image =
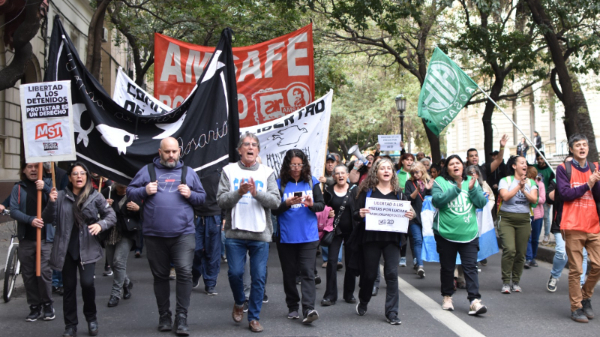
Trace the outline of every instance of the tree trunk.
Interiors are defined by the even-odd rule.
[[[440,140],[439,137],[432,132],[426,125],[424,120],[423,119],[421,120],[425,129],[428,140],[430,144],[431,154],[432,161],[437,164],[441,159]]]
[[[484,149],[485,153],[484,156],[486,162],[491,162],[492,160],[490,153],[494,151],[493,135],[492,118],[495,107],[495,105],[492,101],[488,99],[486,103],[482,120],[484,132]],[[503,74],[495,74],[495,81],[490,92],[490,96],[493,100],[497,102],[504,84],[505,78]]]
[[[102,41],[102,36],[106,11],[108,6],[112,0],[97,0],[97,7],[92,17],[88,31],[88,43],[86,51],[86,67],[96,79],[100,80]]]
[[[567,61],[564,56],[561,42],[558,39],[551,21],[546,12],[540,0],[527,0],[534,21],[542,30],[555,66],[551,80],[552,86],[557,96],[562,102],[565,108],[565,116],[564,123],[567,138],[578,132],[577,124],[579,119],[573,86],[567,65]],[[560,86],[560,90],[556,84],[556,75],[558,75]],[[589,142],[595,142],[595,139],[589,139]],[[587,115],[589,120],[589,113]]]
[[[595,135],[588,108],[586,99],[577,77],[575,74],[571,74],[571,78],[573,85],[575,100],[575,111],[577,111],[577,118],[578,132],[585,135],[588,138],[589,148],[588,160],[594,162],[598,162],[598,151],[595,139]]]
[[[22,78],[25,73],[25,67],[33,55],[32,46],[30,42],[38,32],[40,27],[41,15],[40,6],[43,0],[30,0],[25,6],[22,15],[26,16],[24,20],[15,31],[12,37],[15,54],[10,64],[5,68],[0,71],[0,90],[4,90],[13,86]],[[4,18],[7,22],[14,18]]]

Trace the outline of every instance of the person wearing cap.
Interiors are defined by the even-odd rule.
[[[330,186],[334,185],[333,170],[338,163],[338,161],[335,155],[331,153],[327,155],[326,160],[325,171],[323,176],[319,177],[319,182],[328,186]]]

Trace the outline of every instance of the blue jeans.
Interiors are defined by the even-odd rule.
[[[560,278],[562,272],[568,261],[568,259],[565,248],[565,242],[562,237],[562,233],[554,233],[556,242],[555,253],[553,261],[553,266],[551,272],[551,276],[555,278]],[[580,281],[583,286],[585,280],[585,276],[587,269],[587,252],[585,248],[583,250],[583,260],[582,267],[583,273]]]
[[[221,256],[222,258],[226,258],[225,241],[226,237],[225,236],[225,232],[223,231],[221,231]]]
[[[422,227],[414,223],[409,223],[409,233],[411,234],[412,238],[413,247],[414,255],[417,261],[417,266],[423,266],[423,261],[421,256],[422,250],[422,244],[423,240],[422,235]]]
[[[329,248],[327,247],[321,246],[322,254],[323,263],[328,261],[328,254]],[[340,249],[338,256],[338,262],[342,262],[342,250]]]
[[[244,286],[243,282],[244,266],[246,262],[246,254],[249,253],[250,259],[250,272],[252,281],[251,290],[248,303],[248,321],[259,320],[260,311],[261,311],[266,279],[266,270],[269,252],[269,243],[260,241],[235,239],[227,238],[225,242],[229,267],[228,276],[230,285],[236,305],[241,306],[245,301]]]
[[[60,271],[52,270],[52,286],[55,287],[63,287],[63,285],[62,272]]]
[[[545,236],[549,236],[550,235],[551,225],[550,217],[551,209],[550,211],[551,205],[548,204],[546,202],[543,206],[544,212],[543,223],[544,221],[544,234]]]
[[[196,284],[202,275],[206,287],[215,287],[220,270],[221,244],[221,215],[214,216],[204,216],[195,218],[195,237],[196,245],[192,271],[193,283]]]
[[[532,230],[529,239],[526,254],[526,262],[536,258],[539,245],[539,239],[543,223],[543,218],[541,219],[533,220],[531,223]]]

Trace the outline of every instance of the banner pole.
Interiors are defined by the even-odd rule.
[[[101,192],[103,180],[103,177],[101,176],[99,176],[98,191],[99,192]]]
[[[50,162],[51,168],[52,183],[52,187],[55,188],[56,188],[56,184],[55,169],[54,164],[56,164],[52,161]]]
[[[545,156],[540,153],[539,149],[537,149],[535,145],[529,138],[519,127],[505,112],[479,85],[477,85],[480,91],[499,109],[504,115],[517,129],[532,146],[535,151],[538,155],[542,157],[546,163],[547,166],[551,169],[554,174],[556,174],[555,170],[552,167],[549,163]]]
[[[41,276],[41,228],[37,228],[36,235],[36,276],[39,277]],[[41,220],[42,208],[42,190],[37,190],[37,218]],[[43,163],[39,161],[38,166],[38,180],[42,180],[43,174]]]

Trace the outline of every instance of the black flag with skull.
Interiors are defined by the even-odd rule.
[[[152,114],[135,114],[118,105],[85,67],[58,17],[56,15],[50,43],[48,63],[44,81],[71,80],[73,114],[77,159],[86,163],[92,171],[126,185],[138,171],[156,157],[161,139],[170,136],[177,139],[181,149],[181,157],[185,164],[195,170],[201,178],[211,176],[229,162],[237,161],[236,147],[239,136],[239,121],[235,72],[231,47],[232,32],[229,28],[224,30],[214,53],[192,92],[180,106],[168,112]]]

